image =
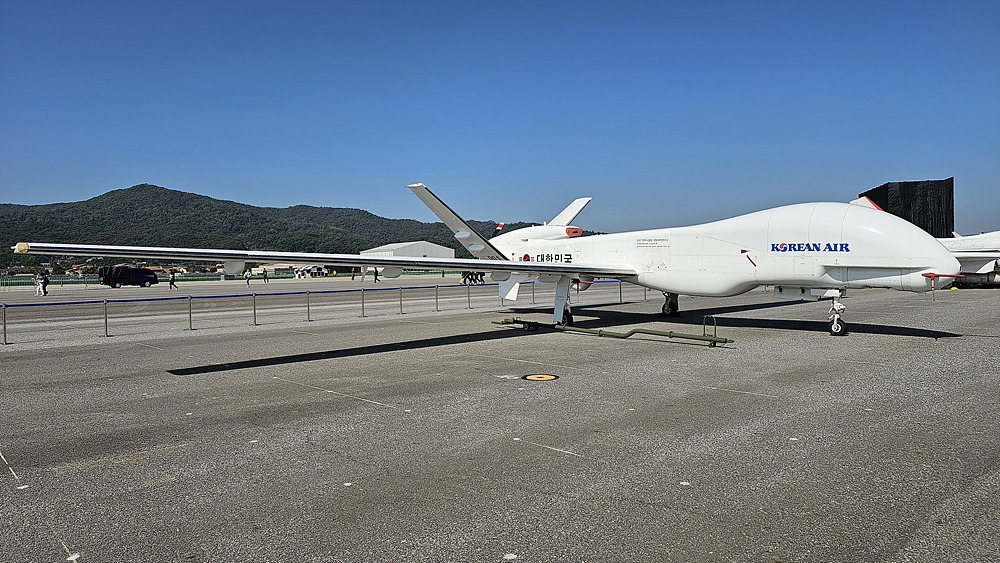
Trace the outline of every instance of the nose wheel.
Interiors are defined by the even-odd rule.
[[[841,317],[846,309],[846,306],[841,303],[839,297],[834,297],[829,313],[829,332],[831,336],[844,336],[847,332],[847,326]]]

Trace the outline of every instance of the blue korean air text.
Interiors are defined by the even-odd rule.
[[[838,242],[820,243],[771,243],[771,252],[850,252],[849,243]]]

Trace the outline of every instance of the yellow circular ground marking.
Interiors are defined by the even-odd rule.
[[[533,374],[529,375],[525,375],[522,379],[532,381],[551,381],[559,378],[558,376],[549,374]]]

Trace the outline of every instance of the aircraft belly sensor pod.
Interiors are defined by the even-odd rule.
[[[407,186],[437,215],[476,259],[454,259],[258,251],[90,245],[22,242],[12,248],[18,253],[227,261],[298,262],[401,268],[437,268],[491,272],[505,298],[516,299],[518,283],[537,281],[556,283],[553,322],[572,324],[569,300],[571,288],[584,289],[597,278],[616,279],[664,292],[663,314],[677,315],[677,294],[721,297],[739,295],[760,286],[773,286],[776,296],[797,299],[832,298],[830,334],[845,334],[840,297],[851,288],[884,288],[922,293],[947,287],[960,270],[959,263],[943,245],[926,232],[896,216],[863,206],[843,203],[810,203],[784,206],[699,225],[580,237],[582,230],[570,224],[591,199],[579,198],[548,223],[507,232],[486,240],[421,183]]]

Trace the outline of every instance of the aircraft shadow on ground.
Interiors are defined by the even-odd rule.
[[[667,319],[656,313],[629,313],[610,309],[615,305],[597,306],[578,306],[574,308],[577,318],[576,326],[583,328],[606,328],[610,326],[645,324],[672,325],[702,326],[706,316],[714,315],[719,327],[775,329],[825,333],[828,326],[826,321],[817,321],[723,317],[719,315],[789,306],[804,303],[792,301],[779,302],[685,310],[681,316]],[[464,343],[489,341],[520,337],[529,334],[521,330],[491,330],[483,332],[428,338],[399,342],[369,345],[343,349],[280,356],[167,370],[172,375],[189,376],[251,368],[287,365],[320,360],[334,359],[408,350],[413,350]],[[938,339],[960,337],[962,334],[919,328],[848,322],[848,332]],[[551,309],[532,307],[513,310],[518,314],[532,313],[545,314],[550,321]],[[709,323],[709,333],[713,329]],[[694,333],[698,329],[689,329]],[[581,316],[594,317],[585,319]]]
[[[573,306],[577,326],[584,328],[605,328],[609,326],[632,325],[639,323],[678,324],[700,327],[705,323],[705,316],[714,316],[718,327],[758,328],[826,333],[828,329],[828,322],[824,320],[764,319],[735,317],[722,315],[798,305],[817,305],[817,315],[825,314],[825,307],[814,302],[796,301],[777,301],[764,303],[683,310],[680,317],[666,318],[658,313],[630,313],[610,309],[616,305],[596,306]],[[853,322],[847,317],[846,322],[849,333],[888,335],[939,339],[961,337],[962,334],[929,329]],[[518,309],[517,313],[545,313],[551,316],[551,309],[536,308]],[[712,320],[708,319],[707,324],[710,335],[713,329]],[[700,332],[692,329],[687,332]]]
[[[170,374],[180,376],[191,376],[249,368],[287,365],[313,361],[372,355],[382,353],[429,348],[457,344],[505,339],[525,335],[524,331],[504,330],[492,330],[488,331],[449,336],[435,337],[382,344],[377,344],[334,350],[271,357],[166,370]]]

